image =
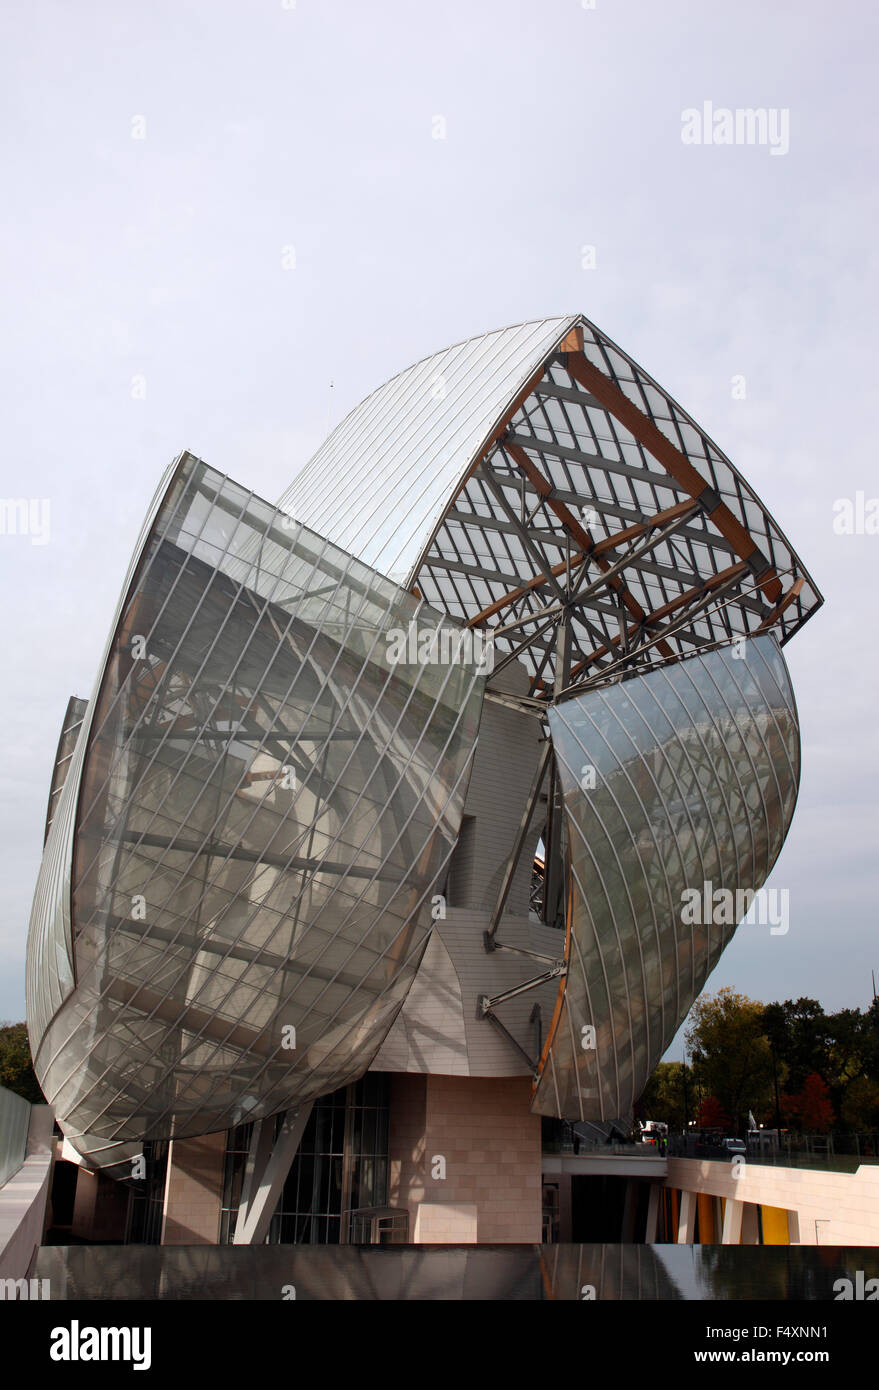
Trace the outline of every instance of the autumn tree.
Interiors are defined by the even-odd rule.
[[[785,1108],[800,1130],[807,1133],[826,1133],[833,1127],[834,1113],[828,1086],[817,1073],[811,1073],[806,1079],[800,1093],[785,1097]]]
[[[739,1132],[746,1129],[749,1109],[758,1114],[766,1109],[773,1096],[773,1069],[771,1049],[763,1028],[764,1005],[725,986],[715,996],[703,995],[695,1003],[689,1017],[686,1038],[693,1057],[693,1071],[705,1094],[715,1098]]]
[[[710,1129],[720,1128],[725,1129],[729,1128],[730,1120],[718,1099],[714,1095],[710,1095],[705,1098],[700,1107],[698,1115],[698,1124],[701,1128]]]

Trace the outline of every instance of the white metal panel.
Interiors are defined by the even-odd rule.
[[[447,348],[410,367],[373,392],[340,423],[280,499],[279,506],[295,518],[382,573],[405,582],[466,471],[507,408],[579,316],[573,315],[530,322],[491,332]]]

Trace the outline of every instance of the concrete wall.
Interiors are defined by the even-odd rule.
[[[494,905],[542,749],[540,725],[535,718],[486,700],[464,810],[468,820],[450,864],[448,895],[452,906],[491,910]],[[536,808],[506,905],[512,914],[527,916],[534,852],[544,824],[546,801]],[[498,679],[498,686],[515,693],[527,693],[529,683],[526,671],[517,663],[506,669]]]
[[[467,795],[461,835],[449,864],[445,914],[437,921],[410,992],[370,1069],[377,1071],[484,1077],[532,1076],[540,1048],[532,1012],[540,1004],[544,1038],[556,1005],[560,985],[557,979],[497,1005],[497,1016],[516,1043],[477,1011],[480,996],[496,997],[546,972],[547,963],[512,951],[485,951],[484,941],[544,745],[538,721],[518,711],[486,701]],[[564,933],[545,927],[529,909],[534,850],[544,827],[547,788],[535,809],[496,937],[510,947],[558,960],[564,955]],[[502,688],[521,693],[529,688],[525,669],[515,664],[500,674]]]
[[[161,1244],[169,1245],[216,1244],[219,1237],[226,1131],[191,1139],[172,1141],[169,1150],[164,1205]]]
[[[419,1243],[536,1243],[541,1239],[542,1164],[540,1119],[529,1112],[530,1081],[526,1078],[472,1078],[436,1075],[394,1076],[391,1094],[389,1203],[408,1208],[410,1240]]]
[[[118,1242],[124,1241],[128,1206],[129,1188],[103,1173],[96,1173],[81,1165],[78,1169],[71,1233],[75,1238],[97,1243]]]
[[[755,1243],[757,1205],[794,1214],[788,1225],[790,1243],[808,1245],[879,1245],[879,1165],[863,1165],[853,1174],[747,1163],[743,1164],[736,1179],[731,1163],[669,1157],[667,1186],[681,1193],[703,1193],[726,1200],[722,1237],[724,1243]]]
[[[53,1162],[52,1130],[53,1126],[53,1111],[49,1105],[33,1105],[31,1109],[24,1165],[0,1188],[0,1278],[25,1278],[42,1240],[50,1187]]]
[[[491,919],[489,911],[449,907],[445,920],[437,922],[412,987],[395,1022],[371,1066],[371,1070],[393,1072],[427,1072],[449,1075],[493,1077],[531,1076],[532,1069],[520,1051],[492,1022],[476,1016],[478,996],[499,994],[541,974],[547,967],[542,962],[509,952],[486,953],[482,939]],[[551,1020],[559,986],[556,979],[497,1006],[497,1015],[530,1057],[537,1056],[537,1031],[530,1018],[536,1002],[541,1004],[544,1036]],[[565,947],[562,933],[508,914],[503,920],[500,937],[509,944],[561,958]]]

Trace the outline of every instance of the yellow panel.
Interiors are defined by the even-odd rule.
[[[699,1235],[699,1244],[711,1244],[716,1243],[717,1239],[714,1227],[714,1199],[710,1194],[699,1192],[697,1196]]]
[[[762,1205],[761,1209],[763,1236],[763,1245],[789,1245],[788,1211],[785,1209]]]

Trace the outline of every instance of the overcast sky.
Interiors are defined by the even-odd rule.
[[[3,453],[0,498],[50,499],[50,537],[0,535],[2,619],[0,1019],[23,1018],[25,942],[56,742],[68,695],[89,695],[135,537],[163,469],[183,447],[269,499],[276,499],[338,420],[370,390],[421,356],[489,328],[582,310],[679,400],[741,469],[803,557],[827,603],[786,649],[802,720],[804,776],[792,831],[768,885],[790,890],[790,931],[743,926],[711,979],[765,1000],[812,995],[830,1009],[869,1003],[871,968],[877,969],[877,662],[874,641],[879,535],[834,533],[834,501],[879,496],[876,456],[877,225],[875,65],[879,23],[873,4],[759,0],[724,6],[653,0],[462,0],[438,5],[320,0],[8,1],[2,12],[3,196]],[[763,108],[775,114],[774,143],[695,146],[681,138],[707,100],[717,109]],[[735,376],[745,377],[746,399],[733,399]]]

